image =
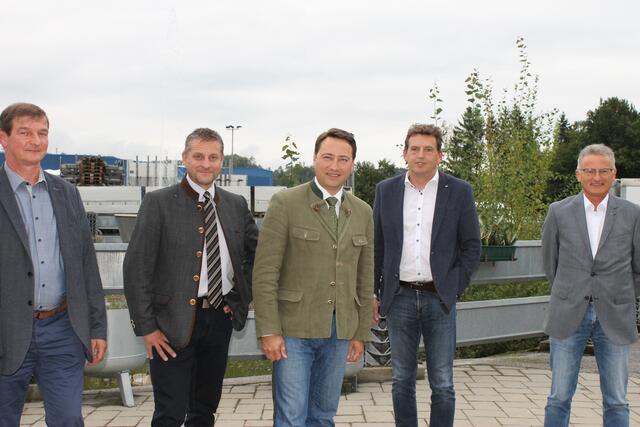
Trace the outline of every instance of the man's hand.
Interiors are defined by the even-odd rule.
[[[223,309],[224,313],[228,315],[228,314],[232,314],[233,313],[231,307],[228,305],[224,305]]]
[[[373,297],[373,321],[375,325],[377,325],[379,321],[379,302],[377,297]]]
[[[107,344],[106,340],[100,339],[91,339],[92,361],[87,364],[88,366],[92,366],[100,363],[103,359],[105,355],[107,348]]]
[[[364,351],[364,345],[363,341],[355,340],[350,340],[347,356],[347,362],[354,362],[360,359]]]
[[[267,336],[260,337],[261,344],[261,348],[263,352],[268,359],[273,362],[277,361],[283,358],[287,358],[287,356],[284,339],[282,335],[271,335]]]
[[[168,340],[163,332],[158,329],[153,332],[148,334],[143,337],[146,349],[148,359],[153,359],[153,349],[155,349],[158,354],[165,362],[168,361],[167,352],[171,357],[175,358],[176,354],[169,344]]]

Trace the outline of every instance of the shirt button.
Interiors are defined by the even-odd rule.
[[[200,276],[196,274],[196,275],[193,276],[193,281],[195,282],[199,282],[200,278]]]
[[[197,302],[196,299],[190,299],[189,302],[189,304],[193,306],[196,305]]]
[[[199,258],[201,258],[203,254],[203,252],[201,251],[197,251],[196,253],[196,257]]]
[[[37,239],[39,243],[40,242],[43,240],[40,238]]]
[[[205,233],[204,232],[204,227],[200,226],[198,229],[198,232],[201,234]]]
[[[38,220],[39,218],[40,217],[35,217],[35,220]]]

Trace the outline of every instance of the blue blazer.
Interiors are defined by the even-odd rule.
[[[430,262],[434,283],[439,296],[449,310],[454,305],[457,298],[469,284],[471,276],[480,261],[481,245],[478,216],[471,186],[464,181],[440,171],[432,229]],[[399,292],[399,269],[403,246],[403,207],[406,173],[382,181],[377,185],[374,204],[374,280],[375,292],[380,301],[380,313],[383,317],[389,311],[394,297]]]

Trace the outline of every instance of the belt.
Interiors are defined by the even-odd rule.
[[[399,282],[400,286],[416,290],[437,293],[435,285],[433,281],[422,281],[408,282],[400,280]]]
[[[33,318],[40,319],[46,319],[51,317],[66,310],[67,308],[67,302],[66,300],[57,307],[51,310],[45,311],[34,311],[33,314]]]

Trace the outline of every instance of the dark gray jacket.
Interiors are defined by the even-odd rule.
[[[88,222],[79,193],[75,187],[62,179],[45,173],[48,189],[56,219],[60,248],[64,264],[68,312],[73,329],[82,342],[88,360],[92,359],[90,339],[107,339],[107,324],[104,297],[93,244]],[[31,342],[33,316],[34,284],[33,268],[26,231],[16,200],[3,166],[0,170],[0,374],[7,375],[13,374],[21,365]]]
[[[146,194],[139,211],[136,224],[124,261],[124,288],[134,331],[140,337],[159,329],[165,334],[175,350],[188,345],[194,325],[196,307],[190,303],[197,295],[199,281],[193,277],[200,275],[204,234],[199,231],[204,225],[201,211],[197,207],[197,194],[184,179],[182,183]],[[225,301],[233,311],[233,328],[240,331],[244,326],[252,297],[251,286],[251,275],[257,241],[258,230],[244,198],[216,187],[215,200],[219,223],[223,230],[234,271],[234,291],[225,296]]]

